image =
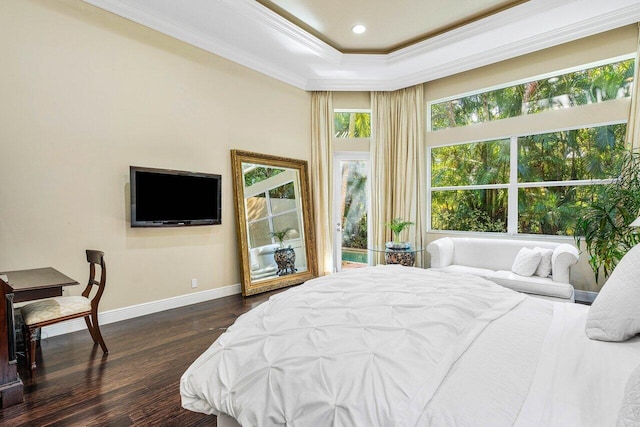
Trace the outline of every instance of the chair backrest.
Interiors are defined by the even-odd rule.
[[[87,286],[81,295],[89,299],[93,286],[97,286],[97,291],[91,301],[92,308],[96,308],[103,293],[106,283],[106,264],[104,258],[104,254],[102,251],[94,250],[86,250],[87,261],[90,267],[89,278]],[[96,266],[100,266],[100,279],[96,281]]]

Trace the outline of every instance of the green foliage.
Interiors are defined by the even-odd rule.
[[[275,188],[270,189],[269,194],[270,198],[275,199],[287,199],[291,200],[295,199],[295,187],[292,181],[282,185]]]
[[[391,230],[394,235],[394,241],[398,243],[400,242],[400,235],[405,229],[414,224],[413,222],[409,221],[405,221],[400,217],[394,218],[393,220],[384,224]]]
[[[518,137],[517,168],[518,184],[530,183],[535,185],[519,187],[517,200],[508,201],[508,190],[503,188],[471,189],[460,190],[438,188],[477,185],[510,184],[510,152],[508,139],[441,147],[431,149],[432,229],[443,230],[484,231],[507,232],[508,203],[518,203],[518,232],[529,234],[560,235],[573,235],[580,209],[597,199],[601,185],[572,185],[571,181],[613,178],[618,175],[622,155],[627,151],[624,145],[626,124],[613,125],[555,132]],[[548,181],[568,183],[565,185],[538,185]]]
[[[335,136],[339,138],[363,138],[370,137],[371,133],[371,114],[367,112],[338,112],[334,114],[334,126]]]
[[[244,173],[245,187],[249,187],[257,183],[277,175],[280,173],[284,172],[284,169],[273,168],[269,167],[261,166],[256,167],[252,168]]]
[[[432,105],[431,109],[432,129],[435,130],[497,120],[554,109],[566,108],[630,96],[633,81],[634,59],[579,71],[487,92],[472,95]]]
[[[604,187],[598,198],[580,211],[580,216],[577,223],[575,239],[578,244],[584,240],[586,249],[590,256],[589,261],[597,282],[600,271],[605,278],[609,276],[619,261],[630,248],[640,242],[640,236],[635,228],[628,226],[640,213],[640,158],[637,154],[627,153],[620,161],[620,175],[616,181]]]
[[[481,232],[507,232],[507,191],[503,189],[487,189],[485,190],[462,190],[440,191],[432,192],[432,228],[439,230],[457,230]]]
[[[279,242],[281,248],[282,246],[283,248],[283,243],[287,235],[292,229],[291,227],[287,227],[281,230],[277,230],[272,232],[270,232],[270,236],[274,238]]]
[[[343,199],[342,217],[343,219],[343,247],[362,249],[367,249],[368,245],[367,236],[367,204],[366,185],[367,181],[366,168],[366,162],[356,161],[344,161],[342,165],[343,189],[342,187]]]
[[[509,152],[510,148],[508,139],[440,147],[432,149],[431,153],[432,169],[432,176],[431,183],[433,187],[448,186],[475,185],[498,184],[509,183]]]
[[[622,124],[613,125],[554,132],[528,136],[518,137],[518,182],[525,182],[564,181],[575,180],[604,179],[616,176],[620,157],[626,150],[624,144],[626,129],[626,125]]]

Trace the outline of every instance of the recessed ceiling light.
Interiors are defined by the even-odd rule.
[[[356,34],[361,34],[365,32],[366,31],[366,27],[365,26],[361,24],[357,24],[352,27],[352,32]]]

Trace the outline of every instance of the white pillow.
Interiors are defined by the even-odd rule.
[[[637,427],[640,423],[640,364],[631,374],[625,388],[624,397],[618,416],[616,427]]]
[[[532,276],[536,270],[540,262],[541,258],[541,253],[534,250],[526,248],[522,248],[518,253],[513,263],[511,270],[515,273],[522,276]]]
[[[636,245],[619,262],[601,290],[590,308],[587,318],[585,330],[589,338],[604,341],[624,341],[640,333],[640,245]]]
[[[534,247],[534,251],[539,252],[541,255],[540,263],[539,263],[535,272],[535,276],[545,277],[549,277],[551,273],[552,269],[552,261],[553,249],[547,249],[538,247]]]

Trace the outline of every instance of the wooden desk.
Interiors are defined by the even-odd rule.
[[[52,267],[50,267],[35,269],[21,270],[5,272],[0,274],[8,276],[8,284],[13,289],[14,297],[13,302],[22,302],[58,296],[62,296],[62,288],[65,286],[76,285],[80,284]]]
[[[15,347],[14,314],[13,303],[57,296],[62,296],[62,286],[77,285],[77,282],[51,267],[37,269],[23,270],[0,273],[0,407],[5,408],[23,402],[23,384],[17,372],[17,361]]]

